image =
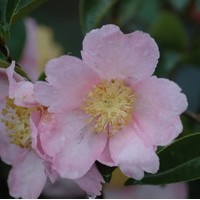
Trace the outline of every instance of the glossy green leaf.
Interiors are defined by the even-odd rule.
[[[151,34],[155,39],[157,41],[160,48],[164,48],[171,49],[180,50],[185,49],[188,43],[188,36],[185,28],[180,18],[176,15],[169,12],[162,12],[152,24],[150,28],[150,32]]]
[[[38,80],[39,81],[45,81],[46,77],[46,76],[45,72],[42,72],[39,77]]]
[[[1,57],[0,59],[0,68],[6,68],[11,64],[9,63],[3,59]]]
[[[17,73],[28,80],[30,80],[27,74],[18,66],[15,67],[15,72]]]
[[[48,1],[46,0],[20,0],[19,3],[19,4],[15,12],[13,17],[12,22],[14,22],[20,19],[28,14],[32,11],[46,2]]]
[[[15,13],[18,8],[20,1],[21,0],[7,0],[7,7],[6,12],[7,22],[10,24]]]
[[[10,37],[9,36],[10,29],[11,23],[15,22],[21,18],[28,14],[33,10],[48,0],[0,0],[0,37],[1,41],[5,42],[6,38]]]
[[[192,134],[184,137],[175,141],[175,142],[168,146],[162,149],[161,150],[158,154],[158,155],[160,159],[160,168],[157,174],[146,174],[144,178],[140,181],[137,181],[133,179],[129,179],[126,183],[126,185],[139,184],[151,184],[156,185],[173,183],[178,182],[195,180],[200,178],[200,150],[199,146],[200,142],[200,133],[195,133],[197,134]]]
[[[106,183],[109,183],[112,177],[112,175],[113,171],[117,168],[115,167],[109,167],[98,162],[96,162],[96,165],[103,177]]]
[[[81,0],[80,3],[80,18],[82,29],[84,34],[97,27],[103,18],[109,11],[115,3],[117,1],[115,0]]]
[[[17,22],[11,26],[10,35],[10,37],[7,42],[8,49],[10,50],[10,56],[11,56],[13,60],[20,60],[24,47],[26,38],[26,33],[25,26],[23,21],[19,21]]]
[[[0,0],[0,37],[1,41],[5,41],[8,36],[9,38],[10,25],[12,18],[18,6],[20,0]]]
[[[17,64],[15,67],[15,72],[17,73],[28,80],[29,80],[29,78],[27,74],[21,69],[21,66],[20,68]],[[0,59],[0,68],[8,68],[10,65],[10,63],[6,61],[1,58]]]

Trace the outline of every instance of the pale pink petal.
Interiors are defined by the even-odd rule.
[[[87,194],[95,196],[101,195],[102,186],[101,182],[102,184],[104,181],[101,175],[97,169],[96,166],[92,166],[90,170],[82,177],[78,179],[73,180],[78,184],[80,188],[87,192]]]
[[[112,159],[110,154],[109,145],[110,140],[108,137],[107,141],[106,146],[104,150],[98,159],[98,161],[105,165],[112,167],[116,165],[115,164]]]
[[[44,166],[37,156],[32,152],[29,152],[23,160],[19,160],[18,162],[14,164],[12,169],[10,172],[8,180],[10,195],[15,198],[24,198],[28,199],[33,198],[38,198],[40,194],[41,193],[46,181],[46,176]]]
[[[1,104],[3,100],[4,102],[5,97],[7,97],[8,96],[9,84],[7,73],[7,69],[1,68],[0,69],[0,102]],[[13,71],[9,73],[13,74],[10,76],[13,76],[13,79],[16,81],[20,81],[24,79],[19,75]],[[12,62],[11,67],[12,68],[14,68],[15,64],[15,62]]]
[[[16,80],[14,77],[14,72],[15,62],[12,62],[11,66],[8,69],[7,67],[7,72],[9,83],[9,97],[13,99],[14,97],[14,103],[19,106],[25,106],[25,107],[33,105],[37,103],[34,101],[33,94],[33,83],[26,81],[21,77],[21,79],[20,81],[16,81]]]
[[[3,161],[8,164],[12,164],[19,156],[17,155],[22,154],[24,154],[25,151],[17,146],[13,144],[10,143],[10,139],[11,140],[8,136],[4,123],[3,123],[0,121],[0,156]],[[5,69],[0,69],[0,120],[3,119],[6,117],[2,115],[2,109],[4,109],[6,105],[5,98],[8,96],[9,84],[8,78],[6,72],[8,71]],[[22,78],[13,71],[12,70],[13,82],[14,82],[22,80]],[[13,62],[12,61],[11,67],[14,68],[15,63]]]
[[[3,124],[0,123],[0,156],[1,160],[7,164],[11,165],[12,164],[18,159],[20,155],[24,155],[26,152],[26,150],[22,149],[14,144],[12,144],[10,143],[10,139],[7,135]]]
[[[37,83],[36,84],[34,89],[36,94],[36,98],[38,102],[45,106],[49,106],[48,110],[51,112],[61,112],[79,107],[88,92],[91,90],[92,86],[99,82],[99,79],[96,73],[85,65],[80,59],[70,56],[63,56],[57,59],[53,59],[47,63],[45,71],[47,76],[46,80],[49,84],[41,82]]]
[[[188,198],[188,187],[186,183],[174,183],[176,184],[172,184],[160,186],[147,185],[137,186],[127,186],[115,188],[105,188],[104,193],[104,197],[107,199],[184,199]]]
[[[59,173],[62,178],[67,178],[74,179],[79,178],[88,172],[88,171],[103,151],[105,147],[106,143],[106,136],[101,134],[96,135],[91,132],[90,128],[87,124],[87,118],[84,114],[77,112],[71,112],[73,113],[62,114],[64,115],[59,114],[53,117],[54,122],[49,118],[51,121],[50,122],[45,118],[41,119],[40,123],[38,127],[38,134],[40,134],[41,145],[45,152],[47,154],[53,158],[53,169]]]
[[[159,168],[159,160],[155,152],[154,153],[154,148],[150,146],[148,146],[138,137],[137,132],[140,130],[137,130],[135,126],[133,127],[129,126],[124,129],[113,136],[110,140],[110,148],[111,156],[116,165],[117,165],[126,176],[131,177],[138,180],[142,179],[144,175],[144,171],[147,172],[152,173],[156,173]]]
[[[159,57],[159,53],[158,48],[155,42],[148,34],[138,31],[128,34],[124,34],[120,31],[118,27],[114,25],[106,25],[101,28],[93,30],[87,34],[83,41],[83,45],[82,58],[84,62],[92,68],[97,70],[102,78],[106,78],[110,79],[113,78],[128,79],[134,82],[142,79],[146,77],[151,76],[155,69]]]
[[[31,81],[35,82],[39,76],[38,60],[39,58],[37,47],[37,26],[36,22],[32,19],[31,18],[27,18],[28,19],[25,19],[26,37],[25,46],[22,54],[22,58],[20,62],[20,64],[22,67],[22,68],[27,74]]]
[[[48,177],[51,181],[53,183],[55,182],[58,177],[57,171],[56,173],[52,168],[52,161],[53,163],[52,157],[45,153],[42,147],[42,145],[40,139],[40,134],[38,134],[38,128],[37,128],[42,116],[42,113],[38,111],[39,112],[34,112],[31,114],[30,123],[31,134],[32,148],[33,150],[42,161],[45,166],[46,173]],[[50,129],[45,129],[44,134],[50,131]],[[47,125],[51,125],[52,123],[51,121],[47,121],[50,123]],[[40,130],[42,131],[41,128]]]
[[[133,113],[135,122],[139,127],[144,138],[148,138],[152,144],[157,145],[166,145],[170,143],[182,130],[182,124],[179,116],[182,112],[186,110],[187,106],[187,100],[184,94],[181,93],[181,89],[173,82],[166,79],[157,78],[155,77],[151,77],[136,84],[133,89],[136,94],[136,101],[134,107],[134,111]]]

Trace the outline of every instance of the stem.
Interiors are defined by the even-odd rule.
[[[184,115],[187,116],[187,117],[192,119],[199,123],[200,123],[200,114],[197,114],[187,110],[187,111],[184,112]]]

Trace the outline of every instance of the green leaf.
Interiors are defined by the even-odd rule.
[[[46,0],[20,0],[19,4],[14,14],[12,21],[12,23],[15,22],[23,17],[27,15],[32,11],[46,2],[48,1]]]
[[[31,12],[33,10],[48,0],[0,0],[0,38],[1,42],[5,43],[5,40],[10,37],[9,36],[10,29],[11,23],[15,22]],[[6,44],[2,44],[0,45],[4,45]]]
[[[9,63],[3,59],[1,57],[0,59],[0,68],[6,68],[11,64]]]
[[[109,183],[112,177],[112,175],[113,171],[117,168],[115,167],[109,167],[100,163],[99,163],[97,160],[96,165],[103,177],[106,183]]]
[[[39,77],[38,80],[39,81],[45,81],[46,77],[46,76],[45,72],[42,72]]]
[[[117,0],[81,0],[80,3],[80,20],[82,28],[84,34],[97,27],[103,18],[108,12],[110,10]]]
[[[19,66],[15,66],[15,72],[17,73],[28,80],[30,80],[28,76]]]
[[[12,59],[16,60],[20,60],[24,47],[26,38],[26,33],[25,26],[23,21],[19,21],[17,22],[11,26],[10,37],[7,42],[8,49],[10,50],[10,54],[12,58]]]
[[[151,34],[155,39],[158,42],[159,46],[164,48],[171,49],[180,50],[185,49],[188,43],[188,36],[184,26],[180,18],[176,15],[169,12],[162,12],[152,24],[150,28],[150,32]]]
[[[19,0],[0,0],[0,37],[1,41],[5,41],[8,36],[9,38],[10,25],[12,18],[18,6],[19,2]]]
[[[15,13],[18,7],[20,0],[7,0],[7,7],[6,12],[7,22],[10,24],[12,20],[13,16]]]
[[[157,174],[146,174],[144,178],[142,180],[138,181],[132,179],[128,179],[128,181],[124,184],[128,185],[139,184],[149,184],[156,185],[173,183],[178,182],[195,180],[200,178],[200,150],[199,146],[200,142],[200,133],[195,133],[197,134],[191,134],[175,141],[175,142],[168,146],[162,149],[158,153],[158,155],[160,159],[160,168]]]

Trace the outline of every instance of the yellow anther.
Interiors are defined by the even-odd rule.
[[[88,123],[92,124],[94,133],[107,133],[112,136],[116,131],[120,130],[123,126],[127,125],[132,119],[132,113],[134,108],[135,96],[133,90],[128,86],[121,80],[115,79],[110,80],[104,80],[93,88],[88,94],[85,102],[81,109],[85,111],[90,117]]]
[[[29,148],[31,144],[30,135],[30,129],[29,120],[31,112],[38,109],[36,107],[32,108],[28,108],[17,106],[14,104],[14,100],[7,97],[6,100],[6,106],[2,111],[1,113],[3,117],[4,118],[0,120],[5,124],[7,135],[8,133],[8,137],[10,137],[10,142],[22,148]]]

